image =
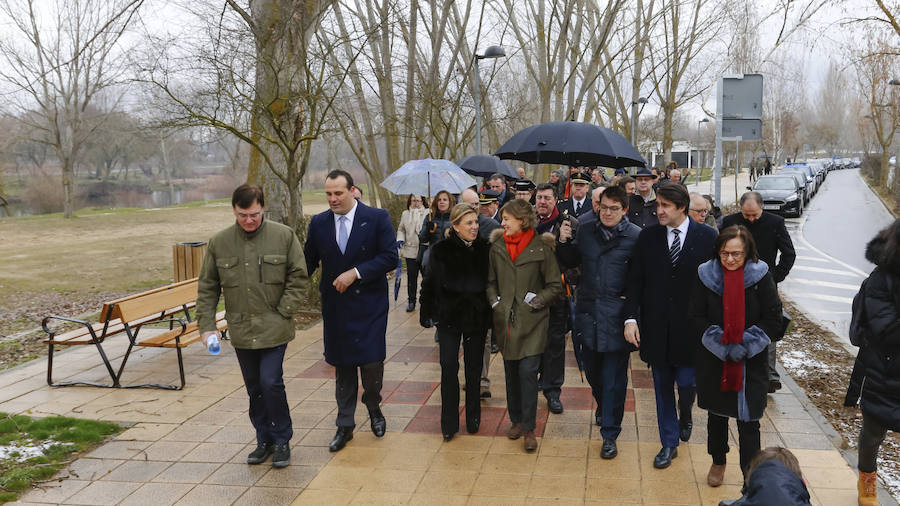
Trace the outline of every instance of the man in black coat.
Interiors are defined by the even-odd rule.
[[[559,203],[557,207],[561,215],[567,216],[578,217],[592,210],[591,203],[587,195],[590,188],[591,176],[587,173],[576,173],[570,176],[571,188],[571,196],[565,200]]]
[[[658,224],[649,226],[640,233],[629,269],[625,293],[625,339],[639,349],[641,359],[650,365],[656,394],[657,416],[662,449],[654,459],[654,468],[666,468],[677,455],[678,440],[689,441],[692,427],[691,410],[696,392],[694,368],[699,336],[691,334],[687,307],[698,278],[697,267],[711,258],[717,232],[710,227],[696,223],[686,216],[691,201],[687,190],[679,184],[662,183],[656,193]],[[679,392],[678,412],[676,408],[673,385],[677,383]]]
[[[629,221],[643,229],[651,225],[658,224],[657,211],[656,193],[654,189],[654,182],[658,176],[646,168],[642,168],[634,175],[635,185],[635,192],[630,198],[628,216]]]
[[[760,259],[768,264],[776,285],[785,279],[794,263],[796,256],[792,241],[786,228],[784,218],[771,213],[763,212],[763,200],[761,194],[754,191],[743,193],[740,200],[741,212],[730,215],[724,218],[722,224],[722,229],[735,225],[742,225],[748,228],[755,241]],[[769,393],[773,393],[781,388],[780,376],[776,368],[776,342],[772,341],[768,347]]]

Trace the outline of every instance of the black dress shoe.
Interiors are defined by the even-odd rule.
[[[681,422],[680,425],[679,436],[681,441],[688,442],[691,436],[692,430],[693,425],[691,421]]]
[[[499,352],[499,347],[497,343],[496,342],[492,342],[491,345],[491,349],[490,347],[491,354],[495,354]]]
[[[346,443],[353,439],[353,427],[338,427],[335,435],[329,445],[329,451],[336,452],[344,448]]]
[[[409,302],[407,308],[406,307],[406,312],[413,312],[415,309],[415,302]]]
[[[598,427],[602,425],[602,416],[601,409],[599,406],[595,411],[594,416],[595,414],[595,423]]]
[[[550,412],[555,414],[559,414],[563,413],[563,406],[560,399],[557,397],[548,398],[548,405]]]
[[[480,427],[480,417],[474,417],[476,418],[466,420],[466,428],[468,433],[472,434],[477,433]]]
[[[275,445],[274,450],[272,463],[272,467],[276,468],[280,468],[287,467],[290,463],[290,448],[288,444],[283,444],[281,445]]]
[[[380,409],[377,409],[370,412],[370,423],[373,434],[377,437],[383,437],[385,433],[386,429],[386,422],[385,418]]]
[[[653,466],[658,469],[663,469],[669,467],[671,464],[672,459],[677,458],[677,447],[668,448],[664,446],[654,458]]]
[[[489,398],[493,397],[492,396],[491,392],[488,390],[484,390],[480,392],[480,398],[484,399]]]
[[[452,440],[455,434],[453,433],[443,433],[443,440],[446,442],[448,442]]]
[[[274,445],[270,442],[265,444],[259,444],[254,451],[249,454],[247,458],[247,464],[252,465],[257,465],[262,463],[274,452]]]
[[[602,445],[601,452],[601,459],[611,459],[617,457],[617,446],[615,440],[604,440]]]
[[[782,388],[782,383],[778,380],[770,380],[768,386],[768,393],[774,393]]]

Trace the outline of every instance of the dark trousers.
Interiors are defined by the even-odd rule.
[[[595,352],[585,349],[584,358],[584,371],[601,415],[601,435],[604,440],[616,440],[621,432],[621,426],[624,414],[627,385],[627,372],[630,353],[626,351],[612,352]]]
[[[708,412],[708,421],[707,426],[708,434],[707,451],[712,456],[714,464],[721,465],[726,464],[726,455],[729,451],[728,438],[728,422],[729,418]],[[743,422],[738,420],[737,424],[739,439],[739,454],[741,471],[746,475],[746,471],[751,461],[761,449],[760,435],[760,425],[758,421]]]
[[[862,428],[860,433],[858,445],[858,469],[862,472],[870,473],[877,471],[877,459],[879,448],[885,437],[887,429],[879,420],[863,412]]]
[[[419,262],[414,258],[405,258],[407,270],[407,278],[408,300],[411,303],[415,303],[417,299],[418,279],[420,268]]]
[[[459,428],[459,413],[460,391],[458,376],[459,364],[459,348],[462,343],[463,353],[466,395],[465,396],[465,407],[467,420],[479,419],[481,411],[480,404],[480,381],[485,339],[483,330],[473,334],[464,333],[460,330],[452,327],[438,327],[441,374],[441,428],[443,434],[455,434]]]
[[[695,391],[695,369],[687,367],[666,366],[651,366],[651,370],[654,384],[660,441],[663,447],[673,448],[679,445],[679,411],[689,413],[692,405]],[[679,397],[691,402],[679,402],[679,409],[676,410],[674,387],[677,382],[679,390]]]
[[[336,387],[335,396],[338,406],[338,413],[336,421],[336,425],[340,427],[355,427],[355,414],[359,383],[357,368],[361,378],[364,391],[362,397],[362,401],[371,412],[379,408],[381,400],[381,390],[383,382],[384,364],[380,361],[360,365],[342,366],[335,366],[336,372]]]
[[[564,381],[565,361],[565,336],[568,324],[568,311],[567,304],[565,300],[549,307],[549,323],[547,344],[544,352],[540,357],[540,365],[538,383],[538,387],[548,399],[553,398],[559,398]]]
[[[235,349],[249,399],[249,417],[255,429],[258,444],[285,444],[289,442],[293,434],[289,408],[286,397],[282,366],[286,345],[262,349]]]
[[[507,404],[509,416],[512,423],[520,423],[523,430],[534,430],[536,426],[537,394],[537,376],[542,355],[533,355],[517,360],[504,360],[504,365],[507,396]]]

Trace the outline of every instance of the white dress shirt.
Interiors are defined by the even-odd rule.
[[[347,213],[343,215],[334,212],[335,237],[340,237],[340,219],[345,216],[349,220],[346,224],[348,235],[348,245],[349,243],[349,238],[352,232],[352,227],[356,209],[357,209],[357,202],[354,198],[353,206]],[[356,273],[357,279],[361,279],[361,276],[358,270],[354,266],[354,270]]]
[[[680,243],[682,247],[684,246],[689,227],[689,218],[685,217],[685,218],[679,226],[674,227],[667,225],[667,243],[669,250],[674,242],[675,235],[672,230],[678,229],[680,232],[679,237]]]
[[[578,200],[573,197],[572,199],[573,205],[573,211],[577,211],[579,208],[579,206],[583,207],[586,203],[586,196],[584,199]]]

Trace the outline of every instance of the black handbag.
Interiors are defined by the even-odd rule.
[[[786,334],[792,322],[792,318],[783,308],[782,313],[782,317],[780,331],[777,337],[774,338],[773,341],[777,342],[781,340]]]

